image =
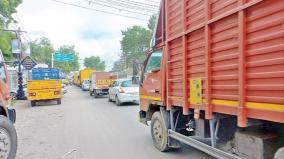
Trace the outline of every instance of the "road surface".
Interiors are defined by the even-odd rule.
[[[40,103],[40,106],[30,107],[29,101],[20,101],[15,107],[17,111],[17,118],[16,127],[18,135],[18,146],[17,159],[98,159],[176,159],[209,159],[210,157],[194,149],[187,147],[180,149],[182,150],[163,153],[158,151],[153,147],[150,132],[150,128],[138,122],[138,117],[139,105],[126,105],[118,107],[113,103],[109,103],[106,98],[95,99],[89,96],[88,92],[84,92],[76,87],[70,87],[62,102],[62,105],[56,105],[52,102],[46,103]]]

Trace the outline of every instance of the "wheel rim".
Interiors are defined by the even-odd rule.
[[[0,128],[0,159],[7,159],[9,155],[11,148],[11,138],[9,134],[6,129]]]
[[[162,141],[163,135],[163,131],[161,123],[159,120],[155,120],[155,122],[153,124],[153,135],[155,139],[156,142],[161,143]]]

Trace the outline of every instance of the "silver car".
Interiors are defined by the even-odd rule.
[[[90,88],[90,80],[83,80],[81,87],[82,90],[84,91],[88,91]]]
[[[109,91],[109,96],[108,98],[110,102],[115,101],[116,105],[119,106],[123,103],[128,102],[133,102],[138,103],[139,101],[139,86],[135,84],[132,84],[132,81],[128,79],[125,80],[123,79],[119,80],[117,80],[113,82],[110,86]]]

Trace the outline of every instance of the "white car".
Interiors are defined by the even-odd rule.
[[[84,91],[88,91],[90,88],[90,80],[83,80],[81,87],[82,90]]]
[[[109,96],[108,98],[110,102],[115,101],[116,105],[119,106],[123,103],[128,102],[133,102],[138,103],[139,101],[139,86],[135,84],[132,84],[132,80],[126,79],[115,80],[110,86],[109,91]]]

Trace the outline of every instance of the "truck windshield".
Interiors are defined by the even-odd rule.
[[[148,61],[145,71],[145,73],[149,73],[150,72],[154,69],[160,68],[161,63],[162,51],[163,50],[158,50],[160,51],[157,51],[151,54],[151,55]]]
[[[131,80],[127,81],[123,81],[121,84],[121,87],[138,87],[138,85],[134,84],[133,84]]]

